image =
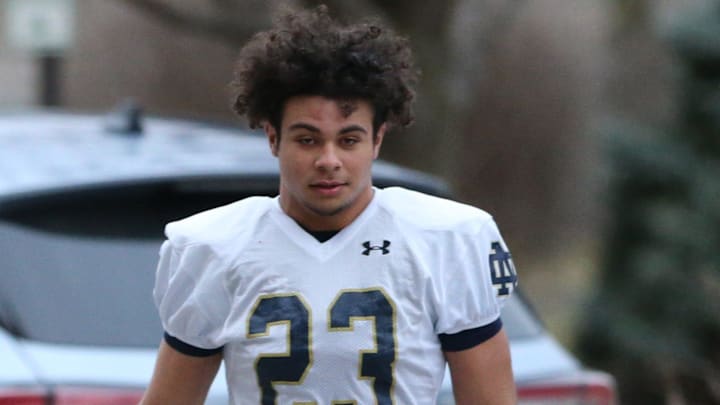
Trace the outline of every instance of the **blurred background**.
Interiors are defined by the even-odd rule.
[[[439,175],[451,183],[457,198],[492,212],[511,247],[524,290],[554,335],[589,365],[615,374],[623,403],[692,404],[720,403],[720,24],[720,1],[710,0],[545,0],[345,1],[324,1],[339,18],[352,22],[373,16],[411,39],[422,74],[414,126],[387,136],[382,158]],[[127,97],[138,101],[149,114],[245,124],[231,113],[228,85],[238,50],[253,32],[270,26],[274,12],[281,4],[297,7],[319,4],[315,1],[217,0],[4,0],[0,1],[0,109],[49,107],[86,111],[106,111]]]

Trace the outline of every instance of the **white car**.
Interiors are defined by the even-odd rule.
[[[136,404],[149,381],[162,331],[151,296],[158,251],[166,222],[253,194],[276,194],[279,172],[264,137],[238,129],[196,122],[142,117],[138,110],[131,108],[112,116],[44,112],[0,114],[0,404],[113,405]],[[537,317],[518,293],[507,304],[502,317],[510,338],[514,370],[521,404],[613,404],[616,396],[612,376],[584,368],[544,330]],[[445,183],[431,176],[380,161],[373,171],[374,183],[379,186],[399,185],[438,195],[450,194]],[[221,369],[208,397],[207,404],[227,404],[224,373]],[[447,375],[437,404],[453,404],[450,382]]]

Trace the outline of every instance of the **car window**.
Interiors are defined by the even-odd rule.
[[[233,187],[221,187],[208,181],[108,188],[50,196],[26,201],[0,213],[0,251],[4,255],[0,264],[0,325],[17,336],[44,342],[121,346],[157,346],[162,332],[152,298],[155,270],[165,224],[208,208],[221,205],[247,196]]]
[[[0,249],[3,253],[0,275],[0,324],[14,334],[29,339],[59,343],[130,346],[157,346],[161,332],[153,306],[151,292],[154,279],[153,262],[157,261],[159,241],[82,237],[34,229],[7,222],[0,222]]]
[[[156,263],[165,223],[208,208],[224,204],[246,196],[240,191],[248,188],[233,182],[218,182],[204,181],[108,188],[50,196],[27,201],[0,213],[0,251],[4,255],[0,264],[0,325],[17,336],[45,342],[96,345],[157,347],[162,331],[152,298]],[[503,320],[511,340],[532,336],[542,331],[539,322],[519,298],[511,298],[504,309]],[[273,182],[265,189],[256,186],[253,193],[271,195],[277,187]]]

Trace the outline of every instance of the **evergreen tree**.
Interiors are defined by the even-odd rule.
[[[607,146],[611,167],[611,174],[607,196],[609,200],[609,225],[606,233],[604,261],[596,295],[590,301],[578,341],[578,350],[587,364],[611,371],[618,380],[622,402],[630,404],[720,404],[720,1],[715,0],[707,11],[681,19],[667,38],[680,63],[678,107],[679,113],[675,128],[653,132],[627,123],[610,131]]]

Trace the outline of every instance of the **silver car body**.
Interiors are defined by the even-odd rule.
[[[122,121],[128,117],[72,114],[61,112],[35,112],[0,114],[0,248],[6,249],[2,266],[38,267],[56,258],[65,249],[64,242],[45,237],[43,232],[3,221],[3,215],[47,198],[63,198],[88,191],[171,183],[210,193],[215,190],[242,189],[243,194],[267,192],[268,184],[277,184],[277,164],[270,154],[265,137],[240,129],[179,120],[148,118],[141,121],[142,131],[127,130]],[[33,339],[3,327],[0,321],[0,400],[4,392],[26,391],[115,389],[140,393],[150,380],[156,355],[156,344],[114,342],[112,336],[103,337],[109,344],[91,344],[49,339]],[[511,311],[506,325],[511,341],[513,368],[518,385],[535,384],[583,372],[581,365],[544,330],[534,314],[518,296],[508,302],[506,312]],[[73,277],[61,277],[65,271],[74,271],[76,264],[57,263],[52,274],[41,274],[38,280],[13,280],[21,286],[32,282],[37,288],[37,297],[15,297],[24,303],[21,309],[8,304],[14,293],[22,290],[7,286],[4,296],[0,285],[0,318],[22,319],[54,304],[51,290],[39,287],[45,282],[51,284],[78,282]],[[374,182],[382,186],[396,184],[440,195],[449,195],[448,186],[437,178],[379,160],[374,169]],[[107,322],[108,335],[115,335],[138,314],[124,314],[116,320],[64,317],[61,310],[37,327],[41,334],[53,334],[51,329],[78,328],[85,322]],[[133,300],[150,300],[153,269],[161,239],[137,241],[131,265],[147,267],[143,290]],[[127,264],[114,247],[115,239],[101,239],[87,247],[90,264],[94,260],[111,270],[118,263]],[[222,369],[207,399],[208,404],[228,403]],[[438,403],[452,403],[450,379],[446,376]],[[91,272],[81,278],[92,284]],[[153,329],[159,343],[162,331]],[[113,290],[102,293],[112,297]],[[113,283],[124,283],[122,277]],[[86,302],[91,310],[94,303]]]

